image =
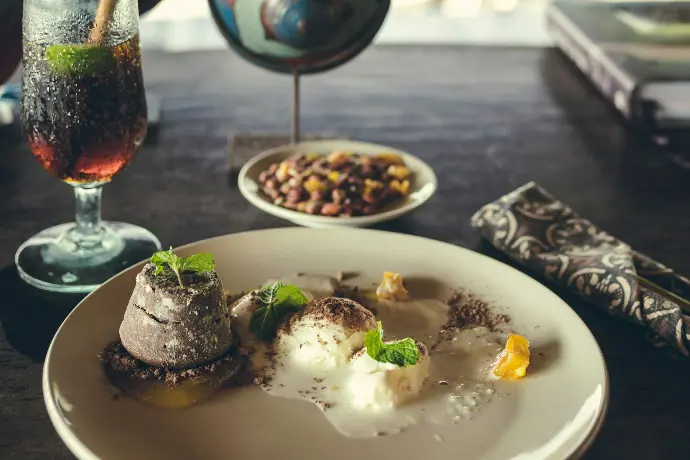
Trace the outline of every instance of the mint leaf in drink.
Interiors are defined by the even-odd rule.
[[[285,316],[301,309],[308,301],[303,292],[295,286],[291,285],[286,285],[280,282],[276,282],[271,285],[265,287],[256,294],[256,300],[259,306],[252,315],[249,326],[250,330],[260,339],[266,341],[270,340],[274,337],[281,322]]]
[[[159,275],[167,269],[171,271],[176,275],[179,285],[184,288],[182,277],[182,273],[206,273],[215,269],[215,265],[213,255],[209,253],[200,253],[191,255],[187,258],[179,257],[173,253],[171,246],[168,251],[161,251],[153,254],[151,261],[156,267],[155,275]]]
[[[403,340],[387,343],[383,342],[383,329],[380,321],[376,329],[368,331],[365,337],[365,345],[367,350],[367,354],[373,359],[382,363],[389,363],[403,367],[415,365],[419,360],[419,350],[415,341],[411,338],[407,338]]]
[[[83,44],[55,44],[47,47],[45,53],[47,61],[53,72],[62,76],[73,77],[79,77],[100,74],[107,72],[116,65],[116,60],[110,48],[101,45]]]

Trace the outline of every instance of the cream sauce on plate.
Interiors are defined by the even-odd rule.
[[[255,308],[249,295],[234,303],[231,309],[234,319],[234,325],[242,344],[250,352],[252,371],[264,382],[260,387],[273,396],[310,401],[318,406],[332,425],[344,435],[352,437],[370,437],[396,433],[416,424],[427,423],[442,425],[453,424],[468,418],[492,401],[496,394],[495,380],[491,375],[490,370],[505,341],[506,334],[479,327],[457,331],[439,341],[439,333],[448,320],[449,308],[443,301],[430,298],[413,299],[399,302],[373,302],[377,320],[382,322],[386,341],[410,337],[425,344],[429,350],[430,363],[428,377],[419,394],[414,399],[390,410],[372,411],[355,408],[346,387],[353,370],[347,364],[328,370],[309,370],[295,365],[286,357],[275,355],[268,346],[258,341],[249,330],[249,320]],[[279,279],[286,284],[292,284],[306,291],[308,298],[331,296],[339,284],[330,277],[309,275]]]

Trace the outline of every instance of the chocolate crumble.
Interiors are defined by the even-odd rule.
[[[195,367],[183,369],[176,369],[164,367],[155,367],[141,361],[132,356],[124,347],[120,341],[112,341],[98,356],[104,368],[106,375],[116,380],[120,378],[133,378],[141,380],[151,380],[162,381],[171,388],[175,387],[188,380],[205,376],[225,369],[232,376],[244,363],[244,359],[234,355],[234,346],[224,355],[213,361]]]
[[[338,286],[333,294],[334,297],[348,299],[358,303],[375,315],[377,313],[376,309],[367,298],[360,290],[357,286],[349,286],[342,284]]]
[[[282,333],[290,334],[294,326],[307,317],[317,321],[321,320],[330,323],[338,324],[349,330],[367,330],[376,328],[376,321],[372,313],[364,308],[356,302],[347,298],[329,297],[313,300],[283,323],[280,328]]]
[[[460,329],[470,326],[479,326],[486,327],[492,330],[497,326],[509,322],[509,318],[503,314],[495,314],[491,312],[488,303],[467,292],[455,291],[445,302],[450,308],[448,321],[443,329],[445,330]]]

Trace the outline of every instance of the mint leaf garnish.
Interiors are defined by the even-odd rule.
[[[167,251],[162,251],[154,253],[151,259],[151,264],[152,262],[156,267],[155,275],[158,275],[163,272],[167,264],[170,269],[178,266],[178,258],[172,251],[172,247]]]
[[[161,251],[153,254],[151,261],[156,267],[155,275],[161,274],[164,270],[169,269],[176,275],[179,285],[184,288],[182,277],[182,273],[205,273],[215,270],[215,265],[213,255],[209,253],[197,253],[185,258],[176,256],[171,248],[167,251]]]
[[[280,323],[286,315],[297,311],[303,307],[308,301],[303,292],[295,286],[291,285],[286,285],[280,282],[277,282],[273,284],[265,287],[256,294],[256,299],[259,306],[252,315],[249,326],[251,331],[260,339],[265,341],[270,340],[274,337]]]
[[[210,253],[197,253],[183,259],[182,272],[187,272],[204,273],[209,272],[215,269],[214,256]]]
[[[116,60],[110,48],[101,45],[83,44],[55,44],[47,47],[45,53],[47,61],[53,71],[54,72],[63,76],[74,76],[79,77],[87,75],[93,75],[105,73],[116,65]]]
[[[378,322],[377,329],[369,330],[365,336],[365,346],[367,350],[367,354],[373,359],[382,363],[389,363],[403,367],[415,365],[419,360],[419,350],[415,341],[411,337],[406,339],[390,343],[383,342],[383,331],[381,322]]]
[[[279,290],[285,286],[282,282],[276,282],[273,284],[265,287],[257,293],[257,301],[261,304],[265,306],[271,305],[277,302],[278,299],[277,295]]]

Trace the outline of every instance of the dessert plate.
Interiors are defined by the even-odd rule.
[[[244,165],[239,174],[238,181],[239,190],[251,204],[268,213],[302,226],[315,228],[336,227],[366,227],[397,218],[410,213],[428,201],[437,190],[437,179],[431,167],[420,159],[410,154],[388,146],[348,140],[320,140],[282,146],[259,154]],[[401,156],[412,175],[410,192],[408,196],[382,212],[368,216],[346,217],[332,217],[306,214],[276,205],[260,190],[259,175],[272,164],[281,161],[298,152],[312,153],[326,155],[334,151],[348,151],[369,155],[383,153],[395,153]]]
[[[348,438],[337,432],[313,403],[272,396],[257,386],[224,389],[206,402],[184,409],[163,409],[125,397],[115,398],[102,374],[97,355],[116,335],[141,264],[122,272],[85,298],[64,321],[47,352],[43,376],[44,399],[51,420],[66,445],[78,459],[217,459],[262,460],[282,458],[309,460],[340,460],[386,458],[401,460],[470,460],[543,459],[556,460],[578,457],[589,446],[603,421],[608,397],[607,371],[599,347],[584,323],[559,297],[528,276],[493,259],[459,247],[419,237],[362,229],[315,229],[291,228],[248,232],[214,238],[181,247],[175,252],[183,256],[206,251],[214,253],[218,272],[227,290],[235,292],[251,289],[268,280],[300,272],[324,274],[355,271],[372,280],[380,279],[381,272],[390,270],[402,273],[408,282],[433,288],[460,287],[471,290],[511,317],[511,329],[529,338],[532,358],[526,378],[506,383],[508,389],[472,417],[453,425],[417,425],[399,434],[369,438]]]

